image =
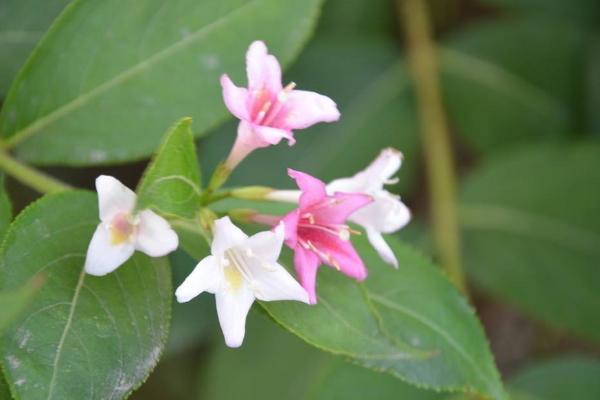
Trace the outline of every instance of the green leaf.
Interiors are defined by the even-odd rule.
[[[598,21],[600,21],[600,4],[595,0],[581,0],[559,1],[535,0],[483,0],[483,2],[503,8],[512,11],[538,16],[542,16],[554,18],[560,20],[570,19],[577,22],[588,24],[593,28],[597,26]]]
[[[592,42],[588,54],[586,73],[586,111],[586,127],[587,131],[600,136],[600,116],[597,111],[600,106],[600,35],[597,35]]]
[[[7,192],[5,188],[5,179],[4,175],[0,174],[0,241],[3,237],[12,219],[12,205],[9,197]]]
[[[219,76],[224,72],[229,73],[235,82],[244,83],[244,55],[251,41],[261,39],[267,42],[271,51],[285,64],[295,56],[313,28],[322,0],[264,0],[176,0],[170,1],[150,0],[140,4],[116,0],[96,1],[74,1],[58,19],[21,71],[11,89],[0,115],[0,132],[12,144],[18,144],[17,155],[24,160],[40,164],[88,165],[121,162],[147,157],[155,149],[163,132],[171,122],[182,115],[191,115],[195,122],[195,135],[201,135],[229,115],[222,100]]]
[[[167,133],[153,160],[147,168],[137,190],[138,198],[138,209],[153,208],[163,214],[191,218],[197,215],[200,208],[200,179],[199,166],[196,156],[196,152],[191,129],[191,118],[184,118],[175,124]]]
[[[584,356],[563,356],[535,363],[520,372],[510,380],[510,385],[518,393],[523,393],[523,398],[529,400],[565,400],[569,399],[586,400],[596,400],[600,398],[600,361]]]
[[[15,289],[0,291],[0,310],[2,310],[2,314],[0,316],[0,334],[2,334],[4,330],[9,324],[14,319],[23,311],[34,295],[40,288],[44,281],[43,276],[35,276],[28,282],[22,286]]]
[[[392,374],[410,383],[437,390],[474,391],[494,399],[506,398],[483,332],[472,309],[448,280],[439,273],[438,269],[416,252],[389,238],[401,267],[397,270],[383,263],[363,237],[356,240],[358,250],[369,269],[369,276],[363,284],[358,284],[330,268],[321,268],[318,279],[318,305],[311,307],[294,302],[260,303],[276,321],[314,346],[333,353],[343,355],[363,366]],[[416,358],[407,352],[404,342],[420,350],[425,354]]]
[[[252,399],[274,400],[278,399],[295,400],[306,399],[309,389],[321,377],[323,366],[329,363],[329,356],[318,351],[269,321],[264,317],[255,312],[251,312],[248,317],[243,347],[236,349],[230,349],[225,346],[220,331],[215,334],[216,347],[208,362],[207,366],[201,370],[198,398],[207,400]]]
[[[164,346],[168,330],[172,291],[169,267],[166,258],[150,258],[139,252],[115,272],[103,277],[95,277],[84,274],[83,265],[87,247],[98,221],[97,197],[89,192],[70,191],[44,197],[21,213],[11,226],[0,251],[0,290],[15,290],[40,272],[46,276],[46,283],[26,308],[6,331],[0,343],[2,358],[1,362],[13,395],[21,399],[123,398],[143,381],[156,364]]]
[[[600,325],[596,322],[600,305],[600,270],[597,263],[600,258],[600,145],[582,143],[578,145],[544,146],[537,145],[510,153],[499,154],[472,174],[464,183],[460,204],[460,217],[463,228],[463,244],[466,268],[477,285],[528,313],[557,327],[570,330],[589,339],[600,341]]]
[[[315,400],[329,400],[334,399],[357,400],[369,399],[388,400],[404,399],[417,400],[435,400],[448,399],[448,394],[443,394],[418,388],[386,374],[373,371],[335,359],[328,367],[326,373],[312,389]]]
[[[35,45],[43,35],[53,20],[68,3],[68,0],[47,0],[42,2],[35,0],[3,0],[0,5],[0,99],[6,93],[13,78]]]
[[[450,120],[469,145],[478,151],[489,152],[527,141],[536,140],[542,141],[557,140],[577,130],[580,124],[581,82],[583,70],[585,40],[582,31],[571,25],[557,22],[522,18],[508,21],[503,20],[475,25],[448,39],[441,58],[445,100]],[[543,65],[553,65],[544,69]]]
[[[10,392],[9,387],[3,375],[2,376],[2,372],[0,369],[0,400],[12,400],[12,398]]]

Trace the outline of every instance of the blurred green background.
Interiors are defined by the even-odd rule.
[[[459,213],[463,256],[474,304],[488,335],[498,366],[516,399],[600,399],[600,100],[600,2],[596,0],[433,0],[428,2],[439,50],[443,97],[459,173]],[[398,236],[435,258],[429,234],[428,196],[414,89],[409,71],[398,3],[385,0],[326,0],[311,40],[284,73],[284,81],[295,81],[300,88],[324,93],[336,100],[343,115],[339,123],[318,125],[297,134],[298,144],[292,148],[283,144],[253,153],[232,175],[231,185],[258,184],[292,189],[283,168],[292,167],[328,180],[353,174],[366,166],[383,147],[394,146],[405,154],[399,183],[391,188],[413,209],[414,219]],[[165,355],[145,385],[133,394],[132,399],[439,399],[451,396],[420,390],[388,376],[357,367],[314,349],[273,324],[255,307],[251,314],[243,349],[225,349],[217,323],[212,296],[202,296],[191,304],[174,304],[171,335]],[[0,98],[5,96],[14,75],[46,28],[69,1],[4,1],[0,2]],[[145,160],[111,167],[46,167],[47,171],[75,185],[89,188],[98,172],[113,174],[133,188],[146,164]],[[237,122],[229,119],[197,142],[202,169],[207,175],[226,154],[235,137]],[[180,283],[196,262],[179,250],[171,256],[175,284]],[[8,183],[16,210],[22,208],[37,195],[9,178]]]

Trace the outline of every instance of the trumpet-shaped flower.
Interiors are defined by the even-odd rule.
[[[233,224],[227,216],[214,221],[214,237],[211,248],[211,254],[200,261],[193,271],[177,289],[176,294],[178,302],[187,302],[204,291],[215,294],[218,318],[226,343],[230,347],[238,347],[242,344],[245,333],[245,323],[247,314],[255,298],[262,301],[295,300],[308,303],[308,296],[306,292],[290,274],[277,262],[283,242],[284,234],[283,226],[279,225],[274,231],[261,232],[249,237]]]
[[[311,304],[316,303],[316,294],[315,290],[317,269],[323,263],[330,266],[359,281],[364,280],[367,275],[367,271],[362,261],[349,240],[352,233],[357,233],[344,223],[348,216],[370,203],[372,199],[369,195],[337,192],[332,195],[327,195],[325,184],[321,181],[307,174],[289,169],[288,174],[295,180],[301,191],[298,208],[285,216],[282,220],[286,230],[286,244],[295,251],[294,261],[297,274],[302,285],[308,292]]]
[[[112,272],[132,256],[135,250],[141,251],[152,257],[164,256],[178,247],[178,238],[165,219],[148,209],[135,212],[136,194],[113,177],[102,175],[96,179],[96,187],[98,195],[100,223],[97,228],[88,247],[85,264],[85,271],[92,275],[101,276]]]
[[[291,83],[284,87],[281,82],[281,68],[276,58],[268,53],[266,45],[261,41],[255,41],[250,46],[246,55],[246,62],[248,81],[248,88],[242,88],[235,86],[226,74],[222,75],[221,80],[224,101],[230,112],[240,120],[236,141],[226,163],[231,170],[246,156],[255,149],[279,143],[283,139],[287,139],[292,146],[295,142],[292,130],[306,128],[318,122],[330,122],[338,120],[340,115],[336,105],[330,98],[314,92],[295,90],[295,84]]]
[[[340,191],[362,193],[369,195],[374,199],[373,203],[358,210],[351,215],[349,220],[358,224],[365,228],[369,241],[385,262],[397,267],[398,263],[394,253],[384,239],[382,233],[392,233],[404,227],[410,220],[411,215],[409,209],[403,204],[398,196],[390,193],[384,189],[384,185],[396,182],[391,178],[401,166],[402,156],[400,152],[391,148],[383,150],[377,158],[364,170],[349,178],[336,179],[327,185],[327,192],[332,193]]]

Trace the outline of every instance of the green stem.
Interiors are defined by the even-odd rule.
[[[447,272],[449,277],[461,290],[466,291],[465,281],[461,264],[460,243],[456,204],[456,180],[453,154],[442,100],[436,51],[432,38],[430,22],[428,17],[425,0],[398,0],[407,41],[409,62],[414,81],[419,113],[430,197],[430,208],[433,236],[439,255],[440,262]]]
[[[0,168],[12,177],[30,187],[41,193],[52,193],[67,190],[71,188],[70,186],[17,160],[12,157],[5,151],[0,151]]]

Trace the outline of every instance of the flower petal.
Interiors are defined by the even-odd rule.
[[[279,143],[283,139],[287,139],[290,146],[295,144],[295,140],[291,131],[289,130],[271,127],[270,126],[254,125],[252,128],[257,136],[261,141],[270,145],[274,145]]]
[[[366,193],[367,183],[365,179],[358,179],[356,178],[360,173],[354,177],[346,178],[342,178],[334,180],[327,184],[326,189],[328,194],[332,195],[337,192],[356,193]]]
[[[85,263],[85,271],[89,274],[97,276],[103,276],[115,270],[127,260],[131,257],[135,249],[133,244],[127,241],[118,245],[112,245],[110,237],[110,233],[107,227],[101,223],[98,226],[90,242],[87,252]]]
[[[316,208],[313,212],[315,219],[321,223],[330,224],[344,224],[347,218],[358,210],[368,205],[373,202],[373,197],[364,194],[346,193],[335,193],[331,198],[332,203],[329,206]]]
[[[277,93],[282,90],[281,77],[281,68],[276,58],[268,53],[265,43],[261,41],[255,41],[250,45],[246,55],[246,65],[248,80],[248,88],[252,91],[266,89],[272,93]]]
[[[360,281],[364,280],[368,274],[363,262],[350,241],[338,237],[325,232],[315,231],[311,233],[309,240],[321,253],[328,257],[321,257],[321,261],[326,264],[339,270],[346,275]]]
[[[381,151],[378,157],[364,170],[359,172],[352,177],[338,179],[331,182],[327,185],[327,190],[329,194],[337,192],[345,192],[364,193],[371,194],[382,189],[384,185],[388,182],[401,166],[402,154],[397,150],[392,148],[388,148]]]
[[[212,293],[216,293],[218,291],[221,281],[222,274],[219,268],[218,260],[215,256],[210,255],[201,260],[190,274],[176,290],[175,294],[179,303],[187,302],[205,291]]]
[[[249,120],[248,103],[248,91],[246,88],[242,88],[235,86],[227,74],[223,74],[220,79],[224,102],[229,111],[237,118],[243,120]]]
[[[318,268],[321,262],[318,256],[311,251],[305,249],[299,245],[294,249],[295,253],[294,258],[295,270],[300,282],[301,286],[305,289],[308,294],[309,300],[309,304],[317,304],[316,287],[316,277]]]
[[[306,209],[325,200],[326,196],[325,184],[320,180],[305,173],[288,168],[288,175],[294,179],[302,193],[299,200],[300,209]]]
[[[214,223],[214,238],[211,247],[211,253],[220,258],[226,250],[243,244],[247,240],[248,236],[243,231],[233,224],[228,216],[217,219]]]
[[[385,191],[381,191],[375,197],[375,201],[360,209],[351,215],[349,219],[354,222],[365,227],[370,227],[382,233],[392,233],[402,228],[410,221],[411,215],[410,210],[401,202],[399,198]]]
[[[340,118],[340,114],[334,101],[328,97],[311,91],[293,90],[288,95],[285,102],[287,113],[285,120],[285,126],[291,129],[303,129],[320,122],[331,122],[336,121]]]
[[[261,260],[256,259],[249,264],[253,278],[252,287],[257,299],[265,301],[294,300],[309,303],[308,294],[292,276],[287,271],[284,267],[275,262],[267,263]]]
[[[367,175],[366,180],[369,182],[375,182],[383,184],[390,179],[400,168],[402,160],[402,153],[394,148],[386,148],[380,152],[379,156],[364,170],[365,175]]]
[[[124,185],[114,177],[105,175],[101,175],[96,178],[96,189],[98,194],[99,210],[99,216],[101,221],[110,221],[117,213],[131,213],[135,207],[136,197],[135,193]]]
[[[138,227],[136,238],[135,247],[139,250],[152,257],[158,257],[163,256],[175,250],[178,246],[178,237],[174,230],[173,231],[166,220],[152,211],[147,209],[140,212],[139,217],[140,221]]]
[[[247,315],[251,306],[255,299],[251,290],[245,284],[237,290],[228,290],[218,291],[215,296],[217,312],[219,321],[227,346],[232,347],[239,347],[243,341],[245,333],[245,324]]]
[[[284,237],[284,224],[282,222],[272,231],[268,231],[260,232],[248,238],[246,246],[250,248],[254,256],[262,260],[269,262],[276,262],[279,257],[283,243]]]
[[[292,249],[296,247],[298,234],[297,232],[299,219],[299,209],[297,209],[292,211],[283,217],[281,221],[284,225],[284,235],[285,243]]]
[[[372,228],[367,228],[366,230],[369,242],[385,262],[397,268],[398,268],[398,263],[397,259],[392,250],[383,237],[381,233],[376,230]]]

